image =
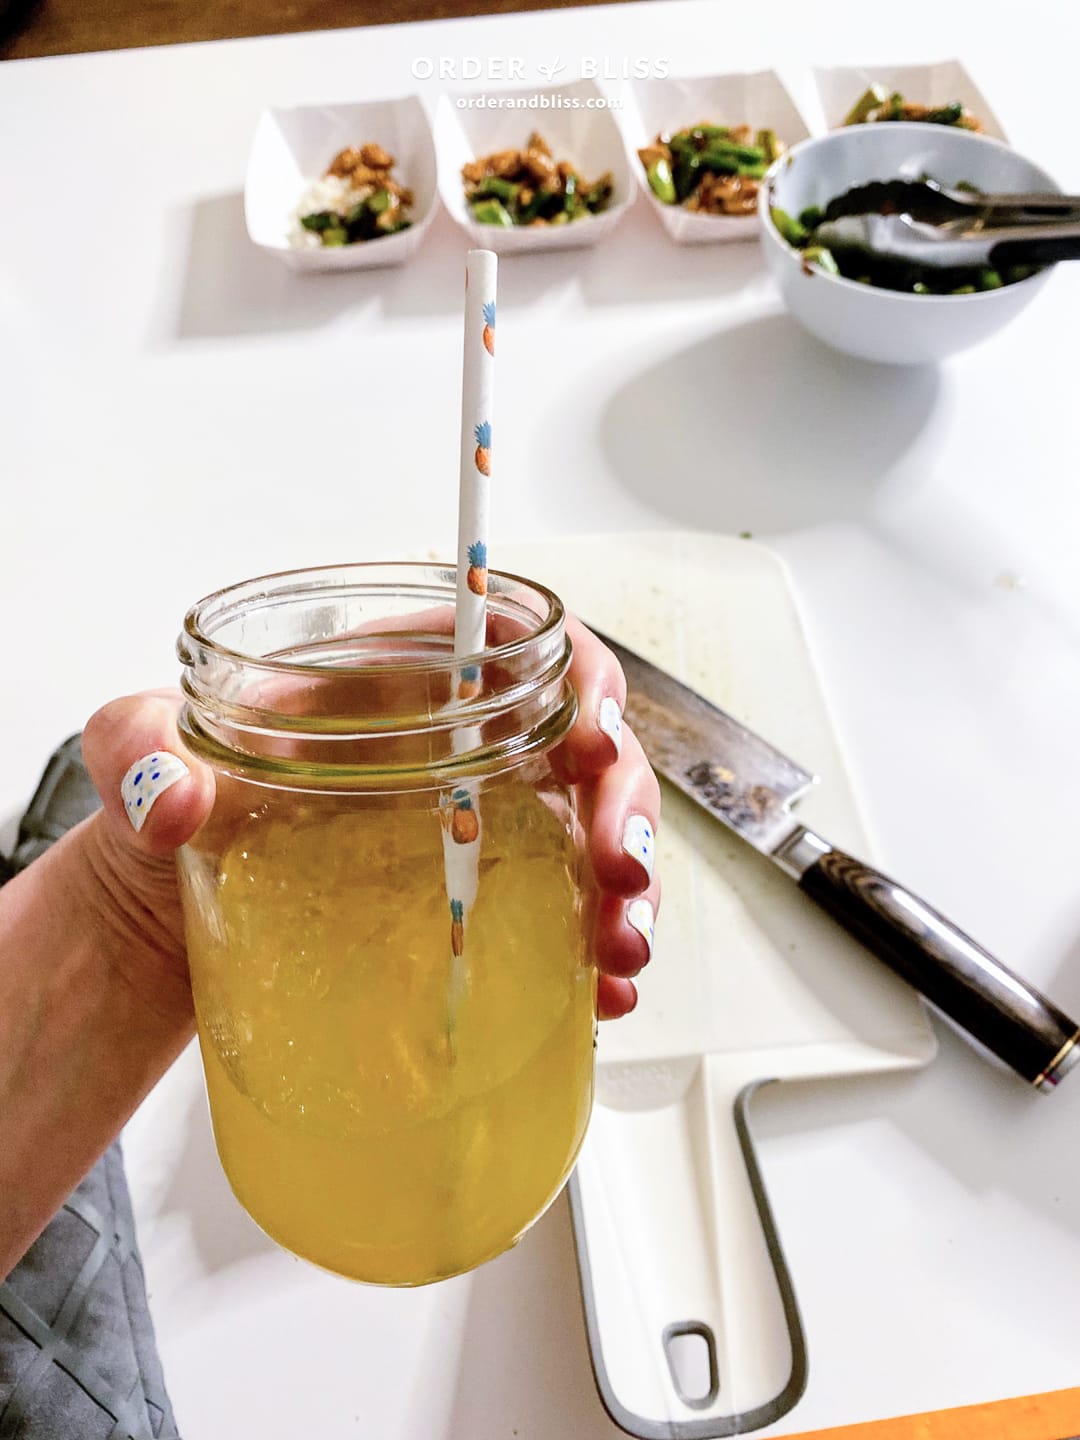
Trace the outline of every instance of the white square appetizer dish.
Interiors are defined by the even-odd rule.
[[[589,79],[546,90],[506,90],[483,95],[461,92],[441,96],[436,121],[439,185],[444,205],[474,243],[505,255],[592,246],[611,233],[635,195],[621,133],[597,85]]]
[[[809,129],[796,104],[774,70],[711,75],[641,79],[630,82],[627,105],[620,117],[630,163],[656,215],[676,244],[695,244],[755,239],[758,183],[779,152],[808,137]]]
[[[827,130],[853,124],[890,119],[955,125],[1004,141],[1008,140],[990,105],[961,62],[954,59],[914,66],[893,64],[815,68],[812,73]]]
[[[437,207],[436,158],[430,124],[418,96],[397,99],[267,110],[260,116],[250,153],[245,184],[245,215],[249,236],[257,246],[278,255],[294,269],[325,271],[397,265],[406,261],[417,249]]]

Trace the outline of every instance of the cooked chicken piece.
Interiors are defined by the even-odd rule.
[[[363,163],[361,151],[355,148],[347,147],[339,152],[333,159],[325,172],[327,176],[333,175],[342,178],[348,178],[356,167]]]
[[[552,153],[548,144],[539,132],[534,131],[530,135],[527,142],[526,149],[532,151],[551,157]]]
[[[360,156],[363,164],[374,169],[384,170],[392,168],[395,163],[394,157],[389,154],[385,149],[376,143],[367,143],[361,149]]]
[[[522,155],[520,151],[514,149],[495,153],[486,157],[486,165],[487,173],[503,178],[512,178],[518,170],[522,168]]]

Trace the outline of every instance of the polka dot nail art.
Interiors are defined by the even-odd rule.
[[[159,751],[143,757],[130,767],[123,778],[120,789],[127,816],[136,832],[141,831],[147,815],[159,796],[166,790],[189,773],[188,767],[176,756],[166,751]]]
[[[631,927],[646,939],[650,957],[653,949],[655,924],[655,912],[649,901],[643,898],[639,898],[630,902],[626,911],[626,918]]]
[[[619,704],[613,697],[605,697],[601,702],[599,709],[598,722],[599,728],[613,743],[617,757],[621,755],[622,737],[622,716]]]
[[[624,827],[622,842],[622,851],[640,864],[650,881],[652,877],[655,857],[655,838],[652,826],[646,817],[636,814],[628,817]]]

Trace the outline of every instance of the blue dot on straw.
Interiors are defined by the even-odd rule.
[[[159,771],[153,772],[152,777],[151,775],[152,780],[156,780],[160,778],[160,773]]]
[[[141,807],[143,803],[143,798],[139,797],[136,803],[138,807]]]
[[[133,784],[137,785],[141,782],[144,772],[140,771],[134,778]]]

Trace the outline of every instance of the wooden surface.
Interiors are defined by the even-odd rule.
[[[0,58],[19,58],[261,35],[565,7],[581,0],[446,0],[263,0],[0,0]],[[595,4],[613,0],[589,0]]]

